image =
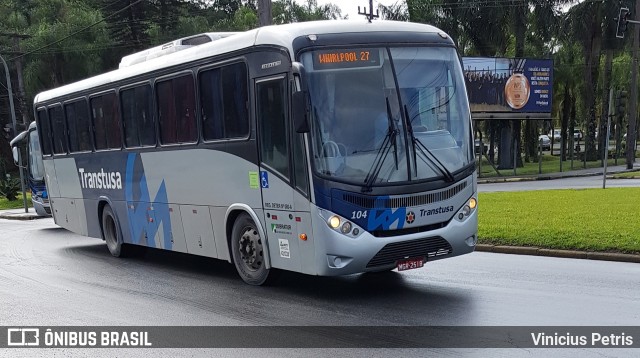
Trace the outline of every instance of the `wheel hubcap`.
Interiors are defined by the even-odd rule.
[[[256,230],[252,228],[246,228],[243,233],[239,241],[239,252],[242,260],[247,268],[253,271],[259,270],[262,266],[263,260],[263,249],[260,237]]]

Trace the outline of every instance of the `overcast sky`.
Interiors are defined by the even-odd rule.
[[[363,7],[369,7],[369,0],[317,0],[319,5],[327,4],[328,3],[332,3],[339,6],[342,11],[342,15],[349,15],[349,19],[356,19],[363,18],[363,16],[357,14],[359,5],[363,11]],[[374,0],[374,10],[378,8],[378,4],[381,4],[387,6],[394,4],[398,2],[406,3],[406,0]],[[583,0],[569,0],[572,2],[561,7],[561,11],[565,12],[570,7],[576,4],[585,1]],[[297,2],[302,4],[307,2],[305,0],[296,0]]]
[[[358,15],[358,6],[360,6],[362,11],[365,6],[368,8],[369,6],[369,0],[317,0],[319,5],[323,5],[328,3],[332,3],[339,6],[342,11],[342,15],[349,15],[349,19],[354,20],[352,19],[365,18],[361,15]],[[379,4],[387,6],[394,4],[399,1],[406,2],[401,0],[374,0],[374,14]],[[305,0],[295,0],[299,3],[305,3]]]

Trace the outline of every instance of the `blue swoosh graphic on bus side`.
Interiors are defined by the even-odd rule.
[[[145,174],[142,172],[138,183],[140,192],[140,197],[136,199],[133,194],[134,184],[135,165],[138,154],[132,153],[128,155],[125,179],[125,198],[127,205],[127,212],[132,243],[139,245],[146,232],[146,245],[150,247],[155,247],[155,236],[162,224],[163,231],[164,249],[172,249],[171,236],[172,231],[168,201],[164,179],[163,180],[152,202],[150,199],[150,195]],[[148,204],[154,210],[149,210]]]

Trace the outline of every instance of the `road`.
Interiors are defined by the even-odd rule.
[[[575,189],[598,188],[602,188],[602,176],[590,176],[586,177],[581,177],[545,180],[513,182],[493,183],[487,183],[478,185],[478,192],[511,191],[545,190],[550,189]],[[606,188],[627,187],[640,187],[640,179],[606,179]]]
[[[244,284],[237,276],[233,267],[225,262],[153,250],[141,258],[119,259],[111,257],[102,241],[77,235],[56,227],[51,219],[40,219],[33,222],[0,220],[0,323],[6,325],[353,325],[639,325],[640,307],[637,303],[640,284],[640,264],[508,255],[477,252],[466,256],[430,263],[420,270],[330,278],[284,273],[273,287],[254,287]],[[489,350],[439,350],[437,354],[506,357],[531,356],[573,356],[579,352],[580,357],[611,356],[639,356],[640,350],[525,350],[507,349]],[[384,356],[400,354],[404,356],[424,356],[428,350],[305,350],[303,355]],[[269,356],[300,356],[300,350],[191,350],[189,356],[253,355],[256,351]],[[51,356],[52,350],[13,350],[11,356]],[[55,350],[62,356],[71,354],[96,355],[96,350]],[[156,356],[161,350],[138,350],[131,353],[141,356]],[[164,350],[161,355],[186,354],[185,351]],[[120,355],[117,350],[100,350],[101,354]]]

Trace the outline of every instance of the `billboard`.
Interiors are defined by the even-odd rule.
[[[553,73],[553,61],[546,59],[524,59],[464,57],[463,62],[464,75],[472,112],[476,115],[483,113],[493,116],[508,115],[515,119],[525,117],[545,118],[550,116],[552,108]]]

